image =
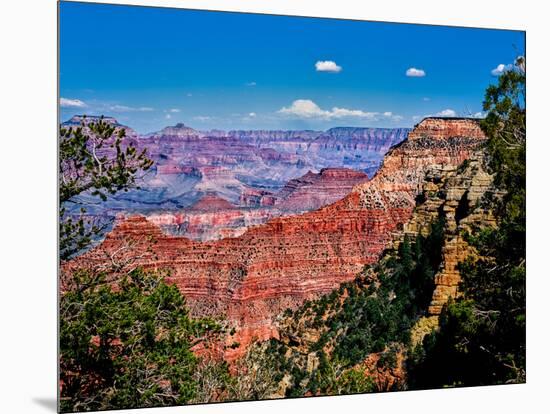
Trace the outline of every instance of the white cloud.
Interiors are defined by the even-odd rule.
[[[408,69],[407,68],[406,75],[408,77],[424,77],[426,74],[424,70],[412,67]]]
[[[481,119],[486,117],[488,115],[484,112],[476,112],[476,113],[472,115],[472,117]]]
[[[257,116],[258,115],[254,112],[250,112],[248,115],[248,117],[252,118]]]
[[[418,115],[412,116],[413,121],[418,121],[425,118],[432,117],[450,117],[448,118],[457,117],[457,114],[458,115],[456,111],[452,109],[445,109],[436,113],[422,115]]]
[[[192,93],[187,93],[186,96],[188,97],[192,97],[193,96]]]
[[[149,112],[154,110],[153,108],[149,107],[132,107],[124,105],[120,105],[116,104],[118,105],[112,105],[107,108],[110,110],[116,112]]]
[[[179,113],[180,111],[181,110],[177,108],[176,108],[169,109],[169,112],[174,113]]]
[[[455,111],[452,109],[445,109],[435,114],[434,116],[443,117],[456,117],[457,115],[456,111]]]
[[[254,81],[250,81],[252,82],[248,82],[247,81],[246,86],[252,87],[257,85],[258,84]]]
[[[328,60],[326,61],[317,61],[315,64],[316,71],[321,72],[326,72],[337,73],[341,71],[342,67],[338,65],[333,61]]]
[[[314,102],[308,99],[300,99],[295,101],[288,107],[284,107],[279,110],[278,113],[289,116],[299,118],[310,119],[329,120],[347,118],[358,118],[371,120],[375,121],[381,119],[389,119],[397,121],[403,118],[398,115],[395,115],[391,112],[386,112],[382,113],[378,112],[366,112],[362,110],[334,107],[328,111],[321,108]]]
[[[72,107],[75,108],[82,108],[87,106],[84,102],[78,99],[72,99],[60,97],[60,106],[66,108]]]
[[[329,116],[329,111],[324,111],[316,104],[313,101],[305,99],[294,100],[290,107],[285,107],[281,108],[278,112],[282,114],[294,116],[304,118],[310,118],[325,117]]]
[[[170,114],[166,114],[165,117],[165,119],[171,119],[171,115]]]
[[[396,115],[391,112],[387,111],[389,112],[384,112],[382,115],[384,118],[393,120],[394,121],[399,121],[403,119],[403,117],[399,115]]]
[[[490,72],[494,76],[499,76],[503,74],[504,72],[513,70],[514,69],[514,65],[512,64],[500,64]]]
[[[430,98],[428,97],[423,97],[423,99],[422,100],[426,102],[430,101]]]

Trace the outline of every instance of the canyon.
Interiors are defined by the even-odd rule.
[[[357,171],[344,168],[326,168],[317,173],[309,172],[299,178],[290,180],[278,193],[248,189],[241,194],[240,205],[235,205],[217,195],[216,192],[208,192],[194,204],[189,207],[173,212],[164,212],[147,214],[147,220],[159,226],[167,234],[184,236],[191,239],[200,241],[215,240],[227,237],[236,237],[244,233],[249,227],[261,224],[272,218],[290,215],[318,209],[341,199],[349,193],[355,185],[369,180],[367,174]]]
[[[105,224],[109,228],[114,218],[134,214],[145,215],[169,234],[185,236],[195,240],[206,241],[242,234],[248,227],[264,223],[270,218],[314,210],[338,200],[346,195],[352,187],[375,173],[385,153],[394,145],[405,139],[409,130],[405,128],[333,128],[326,131],[268,131],[199,131],[181,123],[164,128],[157,132],[141,135],[129,127],[121,124],[115,118],[107,117],[102,120],[126,132],[122,145],[132,145],[141,150],[146,149],[148,157],[154,161],[153,167],[140,178],[137,186],[129,191],[111,195],[99,204],[85,194],[80,197],[87,202],[87,215]],[[212,195],[227,202],[226,208],[217,208],[218,214],[215,218],[212,212],[197,208],[197,203],[208,201]],[[62,124],[63,128],[74,128],[97,121],[98,117],[75,116]],[[76,216],[80,214],[79,205],[68,205],[68,211]]]
[[[249,227],[241,234],[230,234],[217,240],[201,241],[163,232],[162,225],[173,225],[170,217],[151,219],[141,215],[120,218],[101,244],[71,261],[62,264],[62,272],[67,274],[79,268],[94,268],[108,262],[116,263],[122,272],[129,266],[142,266],[147,269],[168,271],[167,281],[176,285],[185,297],[193,316],[211,316],[225,320],[232,329],[218,349],[221,357],[230,362],[242,356],[251,342],[278,336],[277,316],[288,308],[294,309],[305,301],[336,289],[342,283],[353,279],[365,265],[375,262],[384,250],[406,227],[413,215],[419,194],[423,191],[427,174],[438,166],[442,168],[457,167],[473,156],[485,138],[477,120],[462,118],[430,118],[423,119],[408,135],[408,139],[392,145],[372,180],[357,173],[344,170],[322,170],[318,175],[306,172],[299,180],[290,181],[274,196],[267,187],[242,196],[244,204],[275,207],[287,205],[287,209],[310,207],[314,210],[282,217],[269,218],[265,223]],[[347,195],[324,206],[314,199],[300,194],[304,187],[314,188],[321,181],[333,182],[343,177],[353,183]],[[218,206],[225,212],[239,212],[233,197],[224,197],[217,191],[209,191],[205,203],[197,202],[203,213],[211,214],[207,206]],[[194,140],[195,136],[187,130],[177,139]],[[273,149],[263,153],[263,148],[255,147],[259,158],[273,153]],[[264,136],[258,132],[252,142],[262,142]],[[452,290],[440,289],[443,296],[453,294]],[[178,170],[179,166],[166,167],[171,162],[165,162],[165,168]],[[213,171],[228,180],[223,171]],[[292,163],[293,157],[288,157],[284,162]],[[330,137],[318,136],[322,142]],[[242,157],[235,163],[246,162]],[[239,139],[239,134],[230,139]]]

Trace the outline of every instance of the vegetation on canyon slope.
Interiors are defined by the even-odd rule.
[[[516,61],[516,69],[507,71],[499,77],[498,85],[488,87],[483,107],[489,115],[480,123],[488,137],[486,152],[488,167],[495,175],[494,185],[504,193],[502,197],[485,200],[497,211],[498,227],[494,229],[480,229],[467,236],[469,243],[477,249],[479,257],[471,257],[460,265],[463,297],[450,304],[440,318],[440,329],[425,339],[423,347],[417,349],[410,375],[411,386],[424,388],[451,385],[483,385],[525,381],[525,334],[526,314],[525,291],[526,263],[526,157],[525,59],[521,57]]]
[[[448,303],[438,320],[438,329],[432,329],[420,344],[411,344],[412,326],[424,314],[433,291],[433,277],[438,268],[441,255],[442,226],[437,221],[426,239],[420,236],[412,243],[406,238],[396,251],[389,251],[377,265],[367,269],[352,283],[342,285],[340,289],[315,301],[306,303],[296,311],[287,313],[281,340],[273,340],[267,350],[277,355],[273,369],[286,377],[286,396],[318,395],[403,389],[437,388],[451,386],[496,384],[525,381],[525,196],[525,62],[519,57],[515,68],[500,76],[498,84],[487,88],[484,107],[488,114],[481,124],[488,139],[483,151],[487,169],[494,174],[495,191],[484,198],[485,207],[494,211],[498,224],[496,228],[474,228],[464,237],[477,253],[459,265],[462,280],[459,298]],[[364,363],[371,355],[376,355],[375,372]],[[406,373],[395,371],[399,363]],[[401,381],[389,381],[397,375]]]
[[[525,382],[525,61],[520,57],[515,69],[504,72],[496,84],[487,89],[483,108],[488,114],[481,124],[488,138],[484,151],[488,169],[493,173],[498,195],[483,200],[495,213],[498,225],[495,229],[475,228],[464,236],[477,253],[461,264],[461,297],[448,303],[438,321],[438,328],[426,335],[420,344],[410,340],[413,327],[426,312],[434,286],[434,276],[439,267],[444,229],[441,221],[433,221],[429,234],[410,239],[406,237],[397,249],[387,251],[378,263],[365,269],[355,280],[324,296],[282,316],[281,339],[252,346],[230,376],[226,364],[202,360],[191,351],[193,345],[220,332],[220,326],[210,319],[190,319],[181,292],[162,281],[162,274],[146,272],[138,268],[126,272],[114,283],[106,283],[109,270],[76,272],[60,298],[61,411],[81,411],[94,409],[155,406],[226,400],[262,399],[275,395],[295,396],[350,393],[450,386]],[[88,246],[100,228],[82,218],[73,219],[66,214],[65,203],[82,201],[79,196],[86,193],[101,200],[106,194],[124,190],[135,184],[138,173],[149,168],[151,164],[145,153],[138,153],[132,146],[122,147],[123,131],[116,136],[114,128],[100,122],[94,126],[61,131],[60,152],[60,255],[65,260]],[[109,145],[112,151],[99,151]]]
[[[391,250],[375,265],[369,266],[352,282],[343,284],[337,291],[305,304],[295,312],[288,312],[286,317],[290,324],[282,333],[282,340],[272,340],[267,351],[277,355],[273,369],[282,373],[291,373],[286,390],[286,396],[339,394],[400,389],[401,384],[387,382],[387,378],[368,377],[361,363],[371,354],[377,355],[376,370],[389,371],[397,369],[397,365],[410,341],[410,331],[416,320],[426,312],[434,288],[433,279],[441,260],[441,248],[443,240],[443,225],[440,220],[432,224],[430,233],[426,236],[419,235],[411,242],[407,236],[397,250]],[[304,332],[315,332],[314,340],[302,341]]]

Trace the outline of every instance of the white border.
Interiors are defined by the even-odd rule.
[[[56,67],[56,46],[57,9],[55,0],[13,0],[0,3],[0,77],[2,84],[0,95],[2,121],[0,125],[1,216],[0,318],[0,365],[1,387],[0,411],[8,413],[52,412],[56,389]],[[331,412],[393,412],[399,410],[409,413],[493,413],[542,412],[549,403],[546,398],[549,368],[547,346],[549,342],[547,315],[549,290],[548,253],[548,167],[549,147],[548,96],[549,61],[546,41],[550,36],[543,2],[496,0],[463,0],[459,2],[395,0],[368,3],[355,0],[273,0],[269,2],[257,0],[134,0],[132,4],[165,6],[385,21],[527,29],[528,103],[528,385],[301,399],[250,403],[237,403],[151,410],[127,411],[134,413],[212,413],[222,411],[229,413]]]

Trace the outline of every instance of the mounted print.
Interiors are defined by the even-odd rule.
[[[73,412],[504,384],[526,382],[525,333],[526,77],[525,32],[518,31],[86,3],[59,2],[59,388],[61,412]]]

